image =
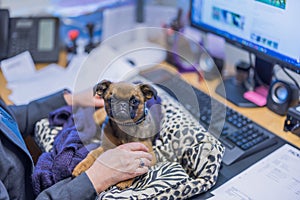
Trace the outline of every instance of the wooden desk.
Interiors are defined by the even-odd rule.
[[[285,117],[280,116],[272,112],[266,107],[260,108],[241,108],[236,106],[230,102],[225,100],[214,92],[214,88],[217,86],[218,82],[216,81],[205,81],[203,80],[199,82],[198,74],[193,73],[182,73],[182,78],[194,86],[210,94],[215,98],[221,101],[221,102],[225,102],[228,106],[241,113],[262,126],[274,133],[285,140],[291,143],[300,148],[300,137],[288,132],[283,131]],[[11,103],[8,98],[10,91],[6,87],[6,82],[3,76],[2,71],[0,74],[0,94],[6,103]],[[62,52],[60,59],[59,65],[65,66],[66,62],[65,61],[66,55]],[[47,64],[40,64],[36,66],[38,70]],[[161,65],[170,69],[171,67],[166,64]]]

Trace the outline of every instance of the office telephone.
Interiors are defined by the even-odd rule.
[[[0,9],[0,60],[14,56],[27,50],[29,51],[35,63],[36,62],[57,62],[59,55],[59,19],[55,17],[49,16],[27,17],[10,17],[8,9]]]

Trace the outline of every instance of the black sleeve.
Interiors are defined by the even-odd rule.
[[[91,182],[85,172],[79,176],[75,178],[68,178],[61,181],[55,184],[38,195],[37,200],[63,200],[61,199],[68,200],[95,200],[97,196],[97,194]]]
[[[20,131],[23,135],[23,137],[25,137],[29,135],[33,135],[34,127],[36,122],[41,119],[44,118],[48,117],[49,112],[50,112],[58,108],[66,105],[65,99],[64,99],[63,95],[65,91],[60,91],[58,92],[43,98],[35,100],[26,105],[12,105],[8,106],[13,115],[16,120],[19,127]]]

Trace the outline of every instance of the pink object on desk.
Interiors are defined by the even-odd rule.
[[[256,88],[255,87],[255,92],[265,97],[266,99],[268,95],[268,88],[264,86],[260,86]]]
[[[261,107],[266,105],[267,102],[268,88],[267,88],[263,86],[259,86],[253,91],[248,91],[244,93],[243,97],[248,100]]]

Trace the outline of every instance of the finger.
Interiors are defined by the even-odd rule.
[[[151,161],[147,159],[143,158],[138,158],[140,159],[136,159],[137,164],[139,168],[141,168],[145,166],[147,167],[151,166]]]
[[[149,170],[149,168],[145,166],[144,167],[136,168],[135,175],[136,176],[137,176],[147,173]]]
[[[134,157],[136,159],[142,158],[146,159],[150,161],[152,160],[152,154],[146,152],[140,151],[135,151],[137,152],[132,152],[133,155],[131,156]]]
[[[95,107],[103,107],[104,105],[104,100],[102,98],[98,97],[94,97],[94,103]]]
[[[127,143],[119,146],[119,148],[124,149],[131,151],[141,151],[148,152],[149,150],[144,144],[137,142],[130,142],[132,143]]]

